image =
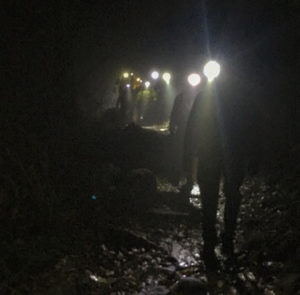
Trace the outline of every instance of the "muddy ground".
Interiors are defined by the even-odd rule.
[[[219,271],[207,274],[202,257],[201,193],[187,196],[171,185],[163,175],[161,156],[165,155],[161,135],[156,130],[138,128],[133,126],[121,132],[116,129],[101,137],[96,132],[91,144],[84,143],[85,153],[75,155],[76,162],[71,158],[72,167],[67,165],[68,178],[58,178],[70,183],[65,195],[55,194],[47,173],[43,176],[31,167],[19,166],[5,173],[15,182],[3,182],[13,193],[9,199],[8,191],[1,191],[2,225],[0,294],[68,295],[91,294],[161,294],[238,294],[289,295],[300,294],[299,249],[300,232],[299,225],[299,185],[292,179],[279,182],[269,182],[260,176],[245,180],[241,190],[243,196],[235,244],[235,261],[228,262],[222,254],[220,241],[215,251],[221,265]],[[224,197],[221,188],[217,226],[218,232],[222,231]],[[131,170],[140,167],[147,167],[148,169]],[[23,186],[16,186],[18,180]]]
[[[159,207],[146,211],[141,215],[122,221],[123,225],[111,221],[108,240],[95,237],[91,240],[88,233],[83,247],[80,252],[67,255],[59,260],[56,264],[40,275],[36,283],[34,294],[225,294],[300,294],[299,283],[299,250],[297,242],[300,233],[296,231],[294,216],[287,216],[288,212],[279,204],[275,205],[277,200],[284,197],[284,193],[253,180],[246,182],[242,188],[243,199],[235,245],[237,262],[229,265],[220,250],[220,244],[215,251],[221,263],[221,269],[216,273],[207,275],[201,253],[203,242],[201,235],[201,202],[198,195],[189,200],[168,183],[160,180],[158,194],[161,199]],[[222,220],[224,200],[221,192],[218,214],[218,228],[222,228]]]

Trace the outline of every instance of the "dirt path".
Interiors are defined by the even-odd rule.
[[[39,279],[50,283],[55,280],[55,287],[49,286],[49,291],[35,294],[170,294],[262,294],[266,295],[281,294],[299,294],[296,283],[299,276],[288,257],[274,258],[274,249],[268,248],[273,228],[273,216],[264,202],[268,201],[273,193],[270,188],[256,187],[253,183],[247,182],[242,189],[244,199],[242,205],[236,242],[237,261],[233,268],[227,267],[225,258],[221,254],[220,247],[216,248],[216,253],[221,263],[221,268],[218,273],[207,276],[201,254],[203,242],[201,235],[201,208],[190,205],[168,184],[162,185],[159,193],[163,201],[159,207],[140,218],[132,220],[122,227],[112,227],[109,234],[111,238],[105,242],[89,241],[85,245],[85,251],[80,255],[70,255],[58,262],[54,268]],[[222,209],[224,200],[221,195],[218,216],[218,229],[222,227]],[[265,221],[264,227],[259,223],[263,217]],[[190,293],[191,287],[196,293]],[[271,207],[272,213],[275,209]],[[178,293],[180,288],[182,293]]]

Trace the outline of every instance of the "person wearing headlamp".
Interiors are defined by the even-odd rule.
[[[201,87],[201,78],[199,74],[195,72],[188,75],[187,79],[183,83],[181,91],[175,98],[171,112],[169,124],[169,130],[171,138],[170,155],[171,162],[170,169],[170,173],[171,181],[173,185],[178,186],[182,177],[186,177],[186,184],[184,188],[189,190],[192,188],[195,178],[193,173],[188,173],[184,175],[185,172],[190,171],[183,166],[184,133],[185,135],[187,121],[194,102],[195,97]]]
[[[242,147],[244,142],[242,129],[243,119],[241,115],[241,110],[236,107],[238,102],[235,98],[240,95],[233,84],[218,83],[218,76],[220,73],[220,66],[215,62],[209,62],[204,68],[204,73],[207,78],[207,84],[204,90],[197,95],[189,116],[186,129],[184,143],[184,162],[187,169],[191,173],[193,157],[197,157],[198,161],[197,168],[197,177],[203,209],[203,237],[204,243],[203,254],[204,260],[207,270],[214,270],[218,268],[219,264],[214,251],[217,243],[216,222],[216,217],[220,183],[222,175],[224,178],[224,191],[226,199],[225,205],[224,230],[222,237],[223,252],[232,258],[233,252],[233,242],[241,198],[239,191],[241,185],[244,177],[244,152]]]

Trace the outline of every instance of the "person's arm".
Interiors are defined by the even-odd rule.
[[[183,164],[184,171],[185,171],[187,175],[192,174],[193,174],[193,167],[194,159],[197,158],[198,151],[199,145],[199,137],[197,133],[199,132],[199,118],[200,114],[199,110],[200,104],[200,96],[198,95],[195,100],[192,107],[191,111],[189,115],[186,127],[184,139]]]

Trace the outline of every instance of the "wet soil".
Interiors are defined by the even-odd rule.
[[[216,250],[216,254],[220,262],[220,270],[215,273],[206,273],[202,255],[203,240],[201,234],[201,202],[199,196],[193,196],[189,199],[182,195],[167,182],[160,181],[158,194],[162,200],[159,207],[153,209],[141,216],[129,220],[121,226],[111,225],[109,234],[112,238],[105,241],[87,241],[84,251],[79,254],[66,256],[57,263],[54,268],[50,269],[40,276],[41,284],[37,284],[35,294],[262,294],[266,295],[279,294],[299,294],[299,281],[300,275],[296,265],[297,261],[293,251],[297,249],[294,224],[277,218],[285,213],[283,208],[274,209],[274,192],[270,187],[251,181],[246,182],[241,190],[244,197],[239,218],[239,224],[235,242],[236,260],[234,264],[228,264],[220,249],[220,243]],[[222,222],[224,199],[221,191],[218,214],[218,230],[222,229]],[[189,286],[196,282],[202,287],[196,291],[189,291]],[[186,285],[178,291],[178,284],[188,277],[192,282],[188,281]],[[295,235],[289,236],[286,230],[292,231]],[[48,285],[46,289],[44,282]]]

